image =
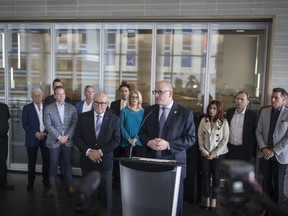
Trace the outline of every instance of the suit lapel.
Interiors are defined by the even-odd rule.
[[[286,110],[285,106],[284,106],[281,111],[278,118],[275,128],[275,131],[278,127],[279,129],[279,126],[283,119],[286,112]]]
[[[105,113],[102,120],[102,124],[100,129],[98,141],[102,136],[103,130],[104,132],[107,127],[108,127],[109,123],[109,115],[108,117],[107,112],[105,112]],[[94,132],[95,130],[95,125],[94,127]]]

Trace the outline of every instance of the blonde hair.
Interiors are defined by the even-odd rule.
[[[137,108],[140,109],[142,108],[142,97],[141,93],[137,90],[132,90],[129,92],[128,101],[127,107],[130,108],[132,107],[130,106],[131,100],[131,96],[133,93],[137,95],[138,97],[138,99]]]

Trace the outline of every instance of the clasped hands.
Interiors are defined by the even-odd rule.
[[[95,149],[90,149],[87,156],[90,158],[88,159],[91,159],[94,163],[98,163],[102,162],[101,155],[100,151]]]
[[[164,150],[168,149],[168,142],[166,140],[158,138],[156,138],[151,140],[147,143],[148,145],[148,146],[154,150]]]
[[[65,144],[68,140],[68,136],[64,135],[60,135],[58,138],[59,143],[61,144]]]
[[[262,151],[263,155],[265,160],[269,160],[271,158],[275,155],[273,150],[268,148],[264,148]]]
[[[42,132],[36,132],[35,137],[39,140],[44,140],[44,139],[46,135],[46,133]]]

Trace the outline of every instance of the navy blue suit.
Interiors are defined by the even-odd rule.
[[[80,114],[78,120],[76,130],[74,134],[73,140],[75,144],[80,150],[80,165],[82,172],[84,176],[90,172],[95,170],[101,172],[101,182],[99,187],[101,196],[100,197],[100,202],[101,206],[108,209],[108,211],[111,211],[112,205],[112,180],[113,158],[113,150],[119,145],[120,139],[120,122],[119,118],[110,111],[106,111],[103,117],[100,131],[98,139],[96,139],[95,128],[95,118],[94,120],[95,111],[91,109],[91,111]],[[90,158],[86,156],[86,153],[89,148],[92,149],[101,149],[103,156],[101,157],[102,161],[99,163],[94,163]]]
[[[77,102],[75,105],[76,110],[78,115],[80,115],[82,112],[84,101],[84,100]],[[93,110],[94,109],[93,102],[92,103],[91,101],[92,105],[91,109]]]
[[[35,135],[38,132],[43,132],[47,133],[47,131],[40,131],[40,125],[38,115],[33,102],[23,107],[22,116],[22,126],[26,133],[25,134],[25,145],[27,149],[28,159],[28,184],[33,185],[35,178],[35,169],[37,158],[37,154],[39,147],[40,149],[43,163],[42,166],[42,171],[43,183],[47,185],[48,185],[49,175],[49,152],[47,147],[46,146],[46,137],[42,140],[37,139]],[[45,107],[43,103],[43,109]],[[43,110],[41,111],[44,113]]]
[[[186,150],[194,144],[196,140],[194,120],[192,111],[191,111],[180,105],[174,102],[172,107],[163,127],[162,132],[161,138],[169,142],[170,150],[161,151],[161,158],[164,159],[175,160],[179,163],[186,164]],[[148,141],[159,137],[159,124],[158,120],[159,114],[159,105],[154,105],[147,108],[144,114],[143,121],[147,115],[149,115],[145,121],[139,133],[139,137],[141,142],[143,146],[147,148],[148,157],[156,158],[156,151],[147,146]],[[182,173],[182,180],[180,184],[178,205],[177,210],[177,215],[182,215],[183,197],[183,181],[186,176],[186,168],[183,168]]]

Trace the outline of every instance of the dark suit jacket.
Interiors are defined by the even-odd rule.
[[[38,115],[33,102],[29,104],[24,106],[23,108],[22,115],[22,126],[26,133],[25,136],[25,146],[28,147],[35,147],[45,143],[44,140],[38,140],[35,135],[37,133],[35,132],[40,132],[40,125]],[[44,103],[43,105],[43,110],[44,108]],[[43,116],[44,116],[44,112],[43,111]],[[44,121],[44,117],[43,118],[43,123]]]
[[[257,146],[256,134],[255,134],[257,126],[257,121],[258,117],[257,113],[254,112],[250,110],[246,109],[244,119],[243,131],[243,135],[242,139],[243,143],[242,142],[243,147],[249,156],[252,157],[252,154],[255,154]],[[228,121],[229,125],[230,125],[232,119],[235,112],[236,108],[231,108],[227,110],[226,117]]]
[[[100,131],[98,140],[96,140],[95,129],[94,110],[80,114],[78,120],[76,129],[73,140],[75,144],[80,150],[80,165],[81,169],[88,170],[96,170],[101,172],[106,171],[112,170],[113,166],[113,150],[119,145],[120,139],[120,121],[118,117],[111,112],[107,111],[104,114]],[[101,164],[95,163],[86,156],[86,152],[89,148],[94,149],[101,149],[103,155]]]
[[[84,102],[84,100],[77,102],[75,105],[76,110],[78,115],[82,113],[83,106]],[[93,110],[94,109],[93,102],[92,103],[91,101],[92,105],[91,109]]]
[[[194,120],[192,111],[191,111],[180,105],[174,102],[172,107],[163,127],[162,132],[162,138],[170,143],[170,150],[162,151],[162,158],[165,159],[175,160],[179,163],[186,164],[186,150],[194,144],[196,140]],[[151,149],[147,145],[148,141],[155,138],[158,138],[159,130],[159,124],[158,120],[159,114],[159,105],[154,105],[146,108],[143,118],[144,122],[145,117],[149,114],[142,127],[139,133],[139,137],[142,145],[148,149],[148,157],[156,158],[156,151]],[[183,169],[183,177],[187,176],[186,175],[186,169]]]
[[[112,109],[118,117],[120,117],[120,113],[121,109],[120,111],[121,105],[121,99],[111,102],[110,109]]]
[[[9,130],[9,121],[8,121],[10,117],[10,114],[9,109],[7,105],[3,103],[0,103],[0,137],[6,137]]]
[[[48,105],[55,102],[56,100],[54,96],[54,94],[51,95],[46,97],[44,101],[45,105]],[[67,96],[65,98],[65,102],[72,104],[72,103],[71,99]]]

